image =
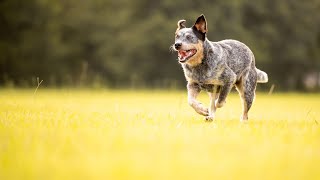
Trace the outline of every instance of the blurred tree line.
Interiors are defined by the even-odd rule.
[[[237,39],[248,45],[255,54],[257,67],[265,71],[269,74],[270,83],[259,87],[267,89],[274,83],[278,89],[287,90],[293,90],[320,89],[320,0],[314,0],[303,1],[297,0],[261,0],[257,1],[243,0],[204,0],[200,1],[178,0],[133,0],[30,0],[26,1],[18,0],[0,0],[0,86],[10,86],[29,87],[34,85],[37,76],[44,80],[43,84],[50,87],[74,86],[79,87],[125,87],[178,88],[185,87],[186,83],[180,66],[177,61],[177,54],[169,51],[169,47],[174,41],[174,33],[178,19],[187,19],[187,26],[192,26],[195,20],[201,13],[205,14],[208,21],[208,38],[213,41],[218,41],[224,39]]]

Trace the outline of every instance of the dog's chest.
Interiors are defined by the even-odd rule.
[[[209,67],[205,65],[201,65],[196,67],[189,67],[186,65],[184,65],[183,68],[185,76],[188,82],[192,82],[200,84],[219,84],[217,74],[217,70],[210,68]]]

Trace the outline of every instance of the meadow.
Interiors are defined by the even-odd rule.
[[[216,120],[212,122],[206,122],[203,117],[197,114],[188,106],[186,91],[152,90],[148,91],[138,90],[85,90],[67,89],[57,90],[40,88],[35,95],[34,90],[0,89],[0,180],[23,179],[205,179],[320,179],[320,94],[274,93],[270,95],[258,92],[253,106],[250,111],[248,123],[240,123],[241,105],[238,95],[234,92],[229,95],[225,106],[217,111]],[[209,103],[206,93],[202,93],[200,98],[205,104]]]

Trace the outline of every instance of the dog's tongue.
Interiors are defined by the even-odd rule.
[[[185,59],[192,54],[192,51],[188,51],[180,50],[179,53],[179,55],[178,55],[181,60],[184,60]]]
[[[190,56],[194,53],[194,50],[190,50],[184,51],[186,50],[181,50],[179,51],[178,52],[178,56],[180,60],[184,60]]]
[[[180,50],[179,52],[179,56],[182,57],[186,57],[187,55],[187,51],[184,51]]]

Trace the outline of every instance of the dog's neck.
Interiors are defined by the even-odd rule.
[[[215,51],[214,52],[214,47],[208,39],[206,38],[203,44],[203,60],[204,62],[208,60],[206,59],[210,59],[212,55],[213,55]]]

